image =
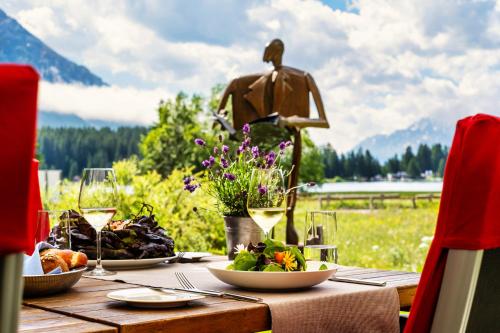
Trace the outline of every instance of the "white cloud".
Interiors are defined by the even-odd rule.
[[[139,123],[146,125],[153,123],[157,120],[157,116],[156,109],[160,100],[175,96],[172,92],[160,89],[148,90],[143,90],[131,87],[125,88],[113,86],[105,87],[91,87],[79,85],[72,85],[56,83],[41,82],[40,89],[39,108],[60,113],[70,113],[75,114],[85,119],[94,119],[113,120],[123,122]]]
[[[66,1],[25,0],[6,3],[6,10],[55,49],[75,61],[85,65],[114,86],[105,89],[43,84],[41,105],[56,111],[75,112],[87,118],[105,115],[110,119],[123,117],[143,123],[154,121],[154,109],[160,99],[179,91],[208,93],[213,84],[227,82],[236,76],[270,69],[260,61],[264,45],[273,38],[280,37],[285,41],[285,64],[312,72],[321,91],[332,128],[328,130],[311,130],[313,138],[320,143],[330,142],[342,151],[348,149],[367,136],[403,128],[423,117],[433,117],[441,121],[452,122],[465,115],[480,112],[499,114],[500,104],[497,94],[500,88],[500,1],[480,0],[400,0],[353,0],[354,11],[335,10],[317,1],[277,0],[267,2],[209,1],[196,2],[151,0],[147,2],[82,0]],[[113,103],[122,103],[120,108],[113,107]]]

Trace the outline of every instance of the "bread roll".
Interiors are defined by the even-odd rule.
[[[68,272],[69,270],[67,263],[60,257],[54,254],[50,253],[45,253],[47,254],[41,255],[41,262],[42,268],[45,274],[46,274],[59,267],[61,268],[62,272]]]
[[[41,257],[48,254],[57,256],[63,260],[64,260],[68,268],[72,269],[84,266],[86,266],[88,261],[87,256],[81,252],[77,252],[70,250],[50,249],[46,249],[40,253]]]

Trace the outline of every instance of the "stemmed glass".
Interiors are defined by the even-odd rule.
[[[251,176],[249,188],[247,196],[247,209],[250,216],[263,231],[267,240],[269,238],[269,232],[281,219],[285,213],[286,201],[286,194],[283,174],[280,169],[254,169]]]
[[[95,276],[99,276],[112,275],[117,273],[105,270],[102,266],[101,261],[101,231],[108,223],[116,213],[117,198],[116,181],[114,170],[110,168],[84,168],[81,184],[79,199],[79,208],[83,216],[96,231],[97,235],[97,244],[96,255],[97,259],[95,269],[86,273],[86,275]]]
[[[43,233],[43,230],[50,229],[53,231],[54,238],[53,240],[56,247],[60,249],[71,249],[71,225],[70,210],[39,210],[37,220],[36,243],[45,240],[40,238]],[[57,230],[52,228],[58,226]]]

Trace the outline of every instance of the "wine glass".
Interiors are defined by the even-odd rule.
[[[247,209],[250,216],[263,231],[267,240],[269,238],[269,232],[281,219],[285,212],[286,200],[286,194],[282,170],[273,168],[274,169],[254,169],[251,176],[249,188],[247,196]]]
[[[105,270],[102,266],[101,261],[101,229],[108,224],[116,212],[117,199],[116,180],[114,170],[110,168],[86,168],[83,172],[79,197],[79,208],[83,216],[88,222],[95,229],[97,234],[96,265],[94,269],[85,275],[98,276],[112,275],[117,273]]]

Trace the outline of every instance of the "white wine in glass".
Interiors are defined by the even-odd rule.
[[[283,175],[280,169],[254,169],[251,176],[249,190],[247,196],[247,210],[250,216],[263,231],[267,239],[271,230],[282,218],[285,212],[286,196]]]
[[[102,266],[101,261],[101,230],[109,223],[116,212],[117,198],[116,180],[114,170],[110,168],[89,168],[84,170],[81,185],[79,199],[79,207],[82,214],[89,224],[95,229],[97,234],[96,247],[96,268],[85,275],[98,276],[112,275],[117,273],[105,270]]]

